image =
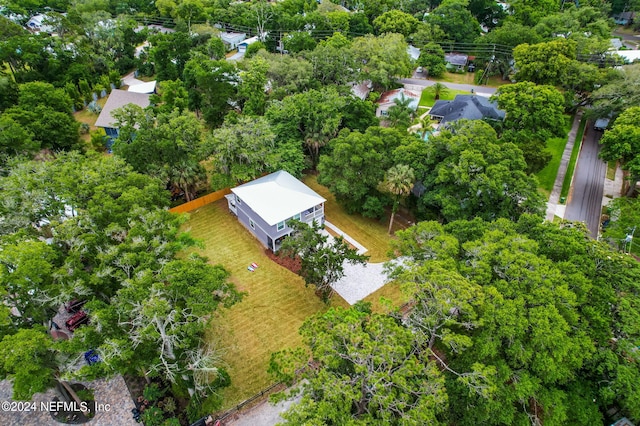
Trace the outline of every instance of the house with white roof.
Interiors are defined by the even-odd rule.
[[[156,89],[157,81],[153,81],[130,85],[128,89],[129,92],[139,93],[146,94],[152,94],[156,93]]]
[[[247,228],[263,245],[274,252],[278,250],[282,242],[292,231],[287,222],[292,219],[301,221],[310,224],[314,221],[324,225],[324,207],[325,199],[286,171],[281,170],[231,189],[231,194],[226,195],[229,210],[236,215],[241,224]]]
[[[228,50],[232,50],[237,48],[239,43],[245,40],[247,35],[244,33],[225,32],[221,32],[220,37]]]

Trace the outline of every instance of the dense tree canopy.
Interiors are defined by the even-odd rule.
[[[633,259],[613,252],[607,245],[590,239],[581,225],[544,223],[537,216],[523,215],[516,223],[503,219],[494,222],[456,221],[444,226],[436,222],[424,222],[399,233],[393,249],[404,261],[390,267],[410,301],[404,310],[391,312],[391,317],[371,313],[361,304],[346,311],[335,310],[309,320],[301,330],[307,350],[273,355],[270,369],[286,379],[311,358],[310,366],[303,375],[310,380],[303,388],[303,400],[284,415],[290,424],[311,421],[363,424],[380,420],[389,424],[459,424],[463,425],[544,424],[610,424],[606,414],[613,405],[631,420],[639,419],[637,350],[640,334],[636,325],[640,309],[637,293],[640,268]],[[421,404],[436,398],[440,409]],[[371,382],[377,371],[385,371],[385,376]],[[419,370],[433,363],[437,370]],[[420,376],[422,385],[410,385]],[[411,399],[404,391],[414,389]],[[403,382],[408,387],[393,387]]]
[[[74,332],[74,339],[54,350],[73,356],[93,347],[103,362],[64,373],[87,378],[122,373],[160,375],[183,388],[194,390],[196,400],[206,393],[218,369],[216,351],[201,342],[208,314],[220,306],[233,304],[241,297],[227,280],[228,274],[221,266],[213,267],[203,258],[195,255],[177,259],[177,253],[195,243],[178,229],[185,219],[166,211],[167,195],[161,182],[135,172],[118,157],[88,156],[71,153],[46,162],[19,163],[0,182],[3,192],[3,220],[0,239],[3,267],[0,271],[0,280],[7,291],[1,294],[3,305],[13,308],[22,315],[11,315],[9,324],[4,326],[0,350],[4,355],[15,338],[41,343],[21,345],[21,352],[14,357],[2,357],[6,361],[0,369],[2,376],[10,375],[19,381],[13,396],[26,399],[50,385],[51,374],[65,370],[65,364],[60,364],[47,335],[40,330],[38,324],[46,324],[61,305],[75,299],[86,300],[91,323]],[[33,367],[17,370],[26,359],[30,359]],[[24,371],[37,375],[30,381],[23,377]],[[45,369],[47,374],[36,372]]]
[[[416,161],[422,163],[415,166],[416,178],[421,181],[426,189],[418,202],[424,214],[433,214],[447,221],[479,217],[490,220],[502,217],[517,219],[522,213],[540,213],[543,204],[541,196],[537,193],[536,180],[525,173],[526,165],[521,151],[513,144],[498,140],[496,133],[489,125],[481,121],[458,121],[448,130],[442,131],[440,135],[431,137],[424,156],[417,157]],[[407,163],[413,166],[413,162]]]
[[[412,333],[389,316],[372,314],[366,304],[360,303],[347,310],[333,308],[326,313],[307,320],[300,331],[310,352],[312,362],[317,366],[317,374],[311,374],[308,384],[304,386],[302,401],[283,415],[288,424],[420,424],[440,425],[439,416],[446,409],[447,401],[442,374],[431,360],[415,346]],[[272,371],[280,378],[290,378],[291,372],[286,368],[294,354],[288,353],[279,353],[272,356],[271,365]]]
[[[392,33],[377,37],[370,35],[363,37],[356,38],[353,42],[353,49],[357,60],[364,64],[361,70],[361,79],[371,80],[375,87],[386,89],[394,82],[396,77],[406,77],[410,75],[412,68],[407,51],[407,45],[403,37],[399,34]]]
[[[544,139],[549,137],[562,135],[565,122],[564,113],[565,100],[562,93],[554,87],[547,85],[539,85],[529,82],[524,82],[515,84],[504,86],[497,91],[496,98],[499,108],[506,112],[504,123],[504,129],[515,131],[528,131],[539,135]]]
[[[393,150],[407,141],[408,137],[399,130],[376,127],[370,127],[365,133],[353,132],[345,129],[334,139],[329,144],[329,153],[322,156],[318,167],[319,173],[319,182],[328,187],[336,197],[339,202],[350,212],[361,212],[366,211],[369,198],[374,198],[379,196],[377,189],[379,183],[383,180],[385,171],[394,165],[392,155]]]
[[[467,8],[468,0],[445,0],[426,17],[426,22],[437,26],[444,31],[448,39],[458,42],[472,42],[480,33],[480,27],[478,21]]]
[[[640,107],[636,107],[627,108],[623,113],[619,115],[611,129],[606,131],[600,140],[602,146],[599,156],[606,161],[621,161],[623,169],[629,172],[629,178],[631,182],[630,193],[634,192],[636,183],[640,178]]]

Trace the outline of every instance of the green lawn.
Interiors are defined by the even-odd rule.
[[[539,190],[545,194],[546,198],[549,197],[554,185],[558,172],[564,150],[567,142],[568,136],[573,120],[573,116],[566,116],[565,136],[560,138],[559,137],[553,138],[547,140],[546,149],[552,156],[548,164],[536,174],[539,184]]]
[[[327,200],[325,204],[325,213],[327,220],[355,239],[361,244],[369,250],[366,254],[370,256],[370,262],[381,262],[389,260],[387,253],[389,249],[389,242],[391,238],[387,233],[387,224],[389,223],[363,217],[359,214],[350,215],[336,202],[335,198],[326,187],[318,184],[316,176],[308,175],[303,180],[303,182]]]
[[[73,114],[77,122],[89,124],[90,128],[90,132],[96,130],[95,123],[99,115],[91,112],[85,106],[85,108]],[[103,108],[108,98],[108,96],[101,99],[98,99],[97,103]],[[82,135],[82,139],[86,141],[90,141],[90,134]]]
[[[446,83],[466,84],[475,85],[475,73],[471,72],[461,73],[454,73],[447,72],[440,78],[435,78],[432,80],[440,81]],[[506,84],[511,84],[510,80],[503,80],[501,76],[490,76],[488,82],[486,86],[491,87],[499,87]]]
[[[617,167],[617,161],[609,161],[607,164],[607,171],[606,175],[607,179],[611,180],[615,180],[615,175]]]
[[[224,408],[229,408],[257,393],[271,384],[272,380],[267,371],[269,358],[272,352],[302,345],[298,330],[306,318],[327,308],[315,294],[311,287],[305,287],[303,279],[268,259],[261,244],[248,232],[228,210],[226,200],[222,199],[192,212],[189,220],[184,227],[195,237],[203,241],[206,248],[197,251],[209,257],[212,264],[222,264],[231,274],[230,278],[240,290],[247,293],[243,300],[228,310],[221,310],[216,316],[205,338],[221,349],[221,357],[229,372],[232,382],[231,386],[221,391]],[[331,301],[332,306],[349,306],[338,294]],[[247,271],[247,266],[255,261],[260,267],[254,272]],[[203,410],[209,407],[206,401]]]
[[[568,195],[579,152],[587,121],[587,119],[583,117],[578,130],[572,151],[566,174],[565,175],[560,195],[560,199],[566,199]]]
[[[420,107],[432,107],[436,101],[434,96],[433,91],[426,87],[422,92],[419,104]],[[470,91],[454,90],[447,87],[446,93],[442,93],[440,97],[441,100],[453,100],[457,94],[470,94]]]

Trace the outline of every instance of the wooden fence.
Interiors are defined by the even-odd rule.
[[[230,188],[226,188],[221,190],[208,194],[204,196],[183,204],[170,209],[171,212],[176,213],[182,213],[189,212],[221,199],[226,195],[231,193]]]

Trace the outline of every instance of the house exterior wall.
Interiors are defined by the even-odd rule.
[[[277,251],[279,247],[279,243],[275,243],[278,239],[291,233],[292,229],[285,224],[284,228],[278,232],[278,224],[271,226],[265,221],[246,204],[234,194],[235,200],[235,213],[241,224],[255,236],[264,246],[273,251]],[[324,205],[321,209],[315,210],[311,214],[306,211],[300,213],[300,220],[307,223],[311,223],[315,219],[319,224],[324,225]],[[227,198],[231,210],[231,200]],[[254,228],[251,227],[251,220],[254,224]]]

